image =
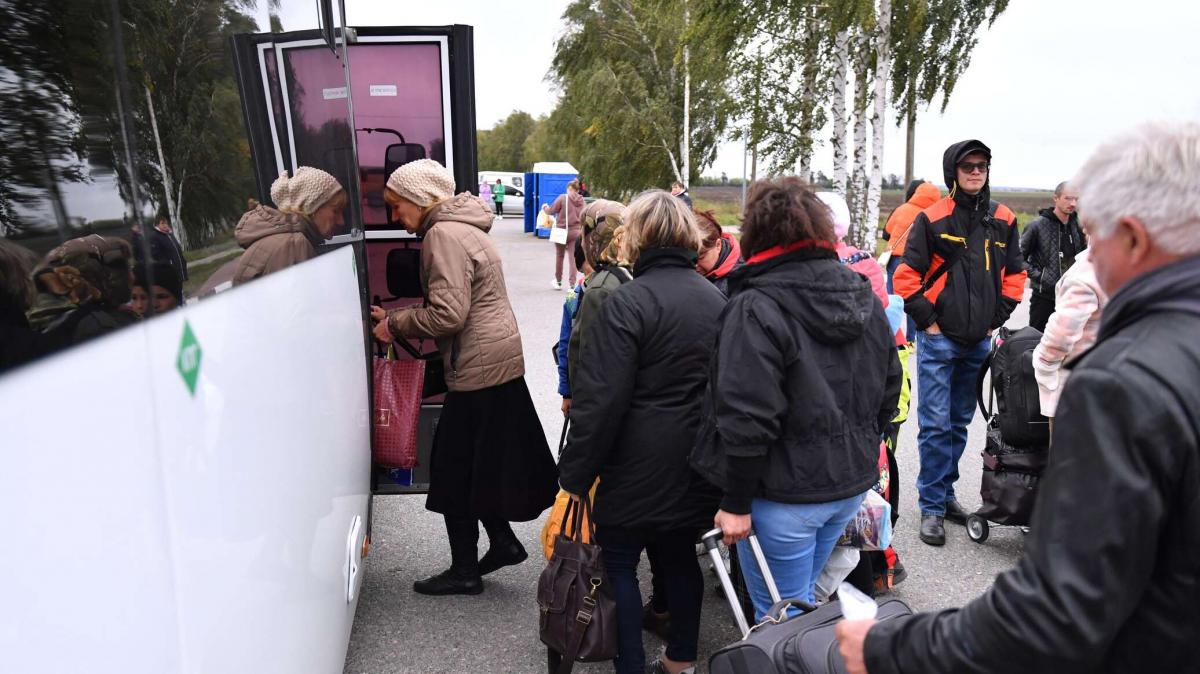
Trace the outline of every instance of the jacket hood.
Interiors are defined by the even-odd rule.
[[[435,205],[426,213],[418,230],[418,234],[423,236],[432,226],[439,222],[448,221],[454,221],[464,223],[475,227],[486,233],[490,231],[493,223],[493,215],[482,199],[469,192],[463,192],[447,200]]]
[[[587,204],[583,196],[582,196],[577,192],[573,193],[569,191],[565,193],[566,200],[569,202],[571,208],[581,213]]]
[[[715,280],[723,278],[742,265],[740,244],[737,238],[730,233],[724,232],[721,236],[720,243],[722,250],[715,267],[705,276],[711,280]]]
[[[864,334],[876,302],[870,283],[865,277],[841,264],[834,252],[826,250],[800,250],[758,263],[745,265],[731,273],[731,296],[754,289],[768,296],[794,319],[801,323],[812,337],[821,343],[834,344],[857,340]]]
[[[254,243],[264,238],[278,234],[301,233],[315,246],[320,246],[323,240],[310,221],[298,214],[290,213],[286,214],[274,208],[264,205],[260,205],[242,216],[235,230],[235,239],[242,248],[247,249]]]
[[[917,188],[911,199],[908,200],[909,203],[923,210],[937,202],[941,197],[940,191],[933,183],[923,182]]]
[[[1182,311],[1200,316],[1200,255],[1194,255],[1138,277],[1119,290],[1112,298],[1102,315],[1100,331],[1100,340],[1143,318],[1148,314],[1165,311]]]
[[[990,148],[980,141],[975,139],[971,139],[954,144],[947,148],[943,157],[943,167],[945,184],[954,196],[955,202],[973,210],[979,210],[990,201],[990,171],[980,192],[976,195],[969,195],[959,192],[956,185],[956,165],[968,155],[974,152],[984,153],[990,162],[992,155]]]
[[[672,247],[668,248],[649,248],[641,251],[632,271],[634,277],[638,277],[652,269],[662,267],[694,268],[698,258],[698,253],[688,249]]]

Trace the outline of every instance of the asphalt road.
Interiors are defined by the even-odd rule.
[[[412,582],[443,570],[450,562],[441,516],[425,511],[423,496],[388,496],[375,498],[373,540],[345,667],[346,673],[421,672],[545,672],[545,651],[537,636],[536,581],[543,566],[539,541],[540,521],[513,525],[532,557],[525,563],[487,576],[483,595],[468,597],[426,597],[412,592]],[[970,541],[962,527],[947,523],[947,544],[941,548],[928,547],[917,539],[918,514],[914,488],[917,465],[915,398],[913,411],[900,436],[899,459],[902,508],[893,543],[909,575],[893,593],[917,610],[930,610],[960,606],[987,589],[999,573],[1012,566],[1022,553],[1024,536],[1018,529],[992,528],[990,538],[982,545]],[[492,230],[503,258],[509,294],[521,328],[526,362],[526,378],[551,448],[556,448],[562,425],[556,373],[549,347],[557,340],[564,292],[552,290],[553,244],[522,233],[519,219],[508,218]],[[711,590],[706,592],[700,642],[701,660],[738,636],[724,600]],[[960,467],[959,499],[969,510],[977,506],[985,425],[977,414]],[[660,640],[647,634],[644,639],[648,660],[662,647]],[[610,672],[611,663],[577,666],[578,672]],[[1027,304],[1022,304],[1009,324],[1027,324]],[[648,596],[648,573],[643,562],[643,594]],[[486,551],[486,534],[481,531],[480,554]]]

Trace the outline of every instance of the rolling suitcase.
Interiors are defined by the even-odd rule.
[[[836,601],[817,607],[798,599],[781,599],[756,536],[751,532],[749,544],[774,604],[763,621],[755,626],[750,624],[736,599],[729,601],[735,620],[744,635],[742,639],[719,650],[709,659],[709,671],[713,674],[843,674],[846,670],[839,653],[835,633],[836,623],[842,619],[842,609]],[[713,562],[726,596],[732,598],[736,597],[729,574],[721,562],[719,544],[722,534],[719,528],[704,534],[703,543]],[[913,613],[905,603],[897,599],[891,599],[879,604],[877,620],[886,620]],[[797,617],[787,617],[787,609],[797,607],[807,612]]]

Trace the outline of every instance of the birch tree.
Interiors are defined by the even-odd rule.
[[[861,223],[866,216],[867,154],[867,129],[869,97],[868,93],[870,68],[868,60],[869,40],[866,32],[860,32],[856,40],[856,55],[854,61],[855,85],[854,98],[853,163],[847,195],[847,199],[853,223]],[[855,245],[862,243],[855,238]]]
[[[867,191],[867,200],[864,217],[856,223],[859,229],[855,239],[860,247],[872,250],[878,227],[885,134],[884,122],[888,100],[887,95],[887,85],[891,60],[890,39],[891,0],[879,0],[879,7],[872,38],[874,44],[875,58],[872,126],[872,151],[870,180]]]
[[[691,11],[694,0],[575,0],[563,14],[567,29],[557,45],[551,76],[561,93],[560,105],[550,117],[551,131],[560,146],[597,187],[617,193],[627,193],[678,180],[685,185],[713,160],[732,108],[729,90],[731,49],[721,36],[728,34],[712,24],[709,14]]]
[[[834,46],[835,64],[831,98],[832,102],[833,132],[831,140],[834,169],[833,181],[835,191],[845,199],[847,192],[848,173],[847,168],[847,125],[846,92],[849,63],[849,52],[850,36],[849,29],[842,29],[837,35]]]
[[[976,45],[981,28],[990,28],[1001,13],[1007,8],[1008,0],[892,0],[894,15],[898,20],[892,28],[891,42],[894,59],[891,75],[892,103],[897,109],[897,125],[907,123],[905,183],[913,179],[913,156],[915,149],[915,130],[919,108],[930,105],[940,95],[943,99],[939,110],[944,111],[959,79],[969,66],[972,52]]]

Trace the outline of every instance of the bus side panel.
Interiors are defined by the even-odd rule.
[[[148,341],[145,326],[129,328],[35,363],[0,379],[0,548],[0,672],[156,672],[181,671],[176,600],[160,460],[155,439],[150,364],[145,357]]]
[[[177,577],[181,628],[188,665],[197,672],[268,671],[338,671],[343,665],[356,603],[348,598],[349,585],[361,583],[361,576],[347,577],[350,551],[359,570],[366,525],[370,467],[367,360],[357,270],[352,247],[343,247],[303,264],[278,272],[182,312],[169,313],[149,326],[153,362],[177,363],[188,325],[201,348],[199,374],[193,395],[175,368],[156,368],[154,375],[159,437]],[[361,528],[351,534],[356,517]]]

